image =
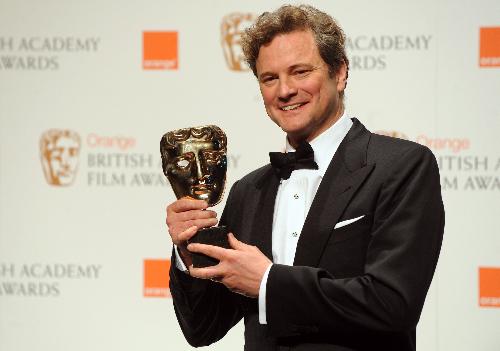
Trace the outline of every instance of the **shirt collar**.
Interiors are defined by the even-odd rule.
[[[314,151],[314,159],[318,165],[318,170],[322,178],[323,177],[330,163],[330,162],[339,146],[351,127],[353,123],[344,111],[343,115],[330,127],[310,142],[310,144]],[[286,140],[286,152],[292,152],[296,150],[290,145],[287,137]]]

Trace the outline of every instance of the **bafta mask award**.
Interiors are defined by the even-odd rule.
[[[185,128],[168,132],[161,138],[160,147],[163,172],[168,179],[177,198],[188,197],[207,201],[210,207],[220,202],[224,191],[227,166],[227,139],[225,133],[218,127],[214,125],[208,126]],[[222,226],[200,229],[187,243],[201,243],[229,248],[227,237],[227,228]],[[194,267],[205,267],[217,264],[217,260],[202,254],[192,253],[192,262]]]

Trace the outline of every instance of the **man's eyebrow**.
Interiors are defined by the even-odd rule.
[[[298,63],[289,67],[290,72],[291,71],[298,68],[314,68],[315,66],[310,63]]]
[[[310,63],[298,63],[300,64],[296,64],[290,67],[289,66],[289,71],[292,72],[295,70],[299,69],[314,70],[321,68],[321,65],[314,65]]]
[[[260,81],[263,77],[272,76],[276,75],[277,74],[269,71],[266,72],[264,72],[259,75],[258,78]]]
[[[320,67],[321,66],[314,66],[313,64],[309,63],[298,63],[288,67],[286,71],[291,72],[297,69],[303,68],[310,69],[316,69]],[[264,72],[259,75],[259,80],[267,76],[272,76],[276,75],[276,73],[269,71],[265,72]]]

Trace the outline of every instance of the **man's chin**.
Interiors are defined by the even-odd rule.
[[[289,126],[286,125],[282,127],[282,130],[286,133],[288,138],[290,139],[297,140],[307,139],[307,138],[310,133],[309,129],[305,126],[301,125]]]

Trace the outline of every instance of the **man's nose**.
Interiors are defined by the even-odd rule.
[[[280,100],[287,100],[289,99],[297,93],[297,89],[295,85],[292,80],[288,77],[283,77],[279,79],[278,96]]]

